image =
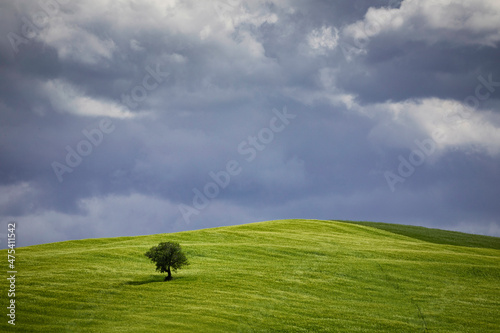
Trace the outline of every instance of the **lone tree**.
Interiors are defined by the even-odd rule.
[[[153,262],[156,264],[156,270],[162,273],[166,272],[169,274],[165,277],[165,281],[172,280],[171,269],[175,272],[175,271],[183,266],[190,265],[185,255],[182,251],[179,243],[173,242],[162,242],[155,246],[154,246],[144,254]]]

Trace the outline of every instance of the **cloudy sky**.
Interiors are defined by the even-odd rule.
[[[2,244],[4,248],[8,221],[17,221],[17,246],[75,239],[150,234],[288,218],[339,219],[376,221],[416,225],[500,236],[500,2],[495,0],[340,0],[336,1],[262,0],[245,1],[141,0],[54,0],[34,1],[0,1],[0,212]]]

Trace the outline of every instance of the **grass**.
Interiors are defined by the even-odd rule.
[[[291,332],[500,332],[500,251],[496,246],[499,238],[462,234],[455,236],[451,245],[449,232],[431,229],[373,224],[310,220],[281,220],[252,224],[159,235],[73,241],[18,248],[16,252],[16,331],[27,332]],[[167,240],[181,243],[191,265],[175,273],[173,281],[163,282],[164,275],[154,272],[154,266],[143,254],[152,246]],[[0,285],[4,316],[0,324],[0,332],[14,331],[7,321],[6,312],[8,283],[2,278]],[[7,254],[3,249],[3,271],[7,271]]]
[[[470,247],[500,249],[500,238],[481,235],[471,235],[466,233],[427,228],[423,227],[375,222],[345,221],[340,222],[351,223],[372,227],[383,230],[402,235],[432,243],[462,246]]]

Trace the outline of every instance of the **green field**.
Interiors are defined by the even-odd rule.
[[[0,332],[274,332],[500,332],[500,238],[397,225],[310,220],[282,220],[227,227],[158,235],[72,241],[19,248],[16,252],[16,328],[7,323],[8,281],[1,278],[0,287],[3,312]],[[173,281],[163,282],[164,274],[156,273],[154,265],[142,254],[161,241],[179,241],[192,265],[175,272]],[[7,250],[1,250],[2,268],[6,277],[7,265]]]

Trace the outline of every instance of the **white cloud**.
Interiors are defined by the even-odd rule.
[[[146,48],[142,47],[140,42],[135,39],[131,39],[130,42],[130,48],[135,51],[140,52],[144,51],[145,49]]]
[[[374,36],[385,33],[391,33],[408,40],[424,41],[429,43],[444,42],[461,45],[480,45],[495,46],[500,40],[500,2],[488,0],[458,1],[443,0],[404,0],[399,8],[369,8],[364,19],[350,25],[343,29],[343,34],[358,41],[358,47],[364,45],[367,40]]]
[[[254,57],[257,58],[261,58],[265,57],[264,52],[265,54],[265,51],[262,45],[257,41],[256,40],[254,36],[247,32],[244,32],[241,34],[242,38],[240,45],[250,54]]]
[[[273,13],[268,13],[262,5],[264,1],[256,1],[243,3],[241,0],[226,0],[224,1],[217,0],[210,2],[212,9],[216,13],[215,18],[221,22],[227,31],[232,32],[239,26],[243,24],[250,24],[256,26],[260,26],[265,23],[269,23],[272,24],[278,22],[278,17]]]
[[[28,182],[22,182],[4,186],[0,185],[0,211],[6,211],[8,208],[17,207],[24,211],[28,211],[32,210],[36,208],[35,204],[36,198],[40,193],[39,189],[38,189]]]
[[[43,83],[42,88],[51,101],[53,107],[60,113],[69,113],[82,116],[86,116],[118,118],[129,118],[134,116],[134,114],[127,110],[124,106],[112,101],[104,101],[95,99],[88,96],[80,89],[74,86],[69,83],[59,79],[54,79]]]
[[[155,45],[167,45],[180,35],[187,42],[197,39],[207,43],[218,44],[226,55],[233,55],[241,61],[253,58],[262,59],[265,50],[251,28],[278,22],[279,17],[263,4],[268,2],[261,0],[249,3],[234,0],[202,2],[196,1],[151,1],[139,2],[128,0],[119,2],[86,0],[77,4],[68,4],[71,10],[60,11],[40,34],[40,40],[56,49],[60,58],[98,67],[105,67],[115,58],[122,58],[131,49],[135,51],[148,51],[148,44],[141,37],[145,35],[156,36]],[[107,31],[101,35],[93,31]],[[95,29],[96,24],[103,29]]]
[[[200,32],[200,39],[203,40],[207,39],[210,35],[211,33],[211,29],[209,25],[206,25]]]
[[[368,106],[364,112],[383,116],[375,118],[380,121],[370,133],[370,137],[380,143],[389,146],[414,148],[414,138],[424,136],[435,140],[439,151],[443,152],[451,148],[457,148],[468,151],[481,151],[493,156],[500,155],[500,128],[496,124],[500,124],[500,117],[497,113],[485,111],[479,112],[454,100],[447,100],[435,98],[427,98],[394,103],[390,102],[382,103],[372,106]],[[389,117],[383,117],[384,113]]]
[[[318,70],[318,73],[316,77],[321,89],[305,89],[298,87],[288,88],[290,87],[283,88],[283,92],[290,98],[309,106],[319,105],[327,103],[334,107],[340,106],[349,109],[354,107],[361,113],[360,107],[356,105],[356,96],[345,91],[338,87],[337,80],[338,72],[338,68],[325,67]]]
[[[336,28],[328,27],[323,26],[322,28],[313,30],[308,36],[308,43],[315,53],[324,54],[329,51],[331,51],[337,47],[339,36],[338,30]]]
[[[60,58],[74,61],[89,65],[98,65],[102,66],[106,64],[106,61],[112,60],[113,54],[116,50],[116,45],[110,38],[102,39],[84,29],[58,17],[53,20],[48,28],[43,30],[40,35],[40,40],[56,49]]]

